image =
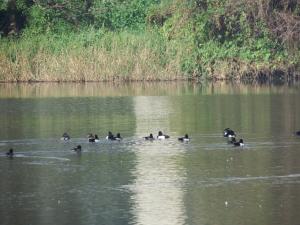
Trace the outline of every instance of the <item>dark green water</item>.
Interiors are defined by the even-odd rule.
[[[240,225],[300,225],[300,136],[296,136],[292,133],[300,129],[300,84],[276,86],[235,85],[222,83],[205,85],[181,83],[158,83],[115,85],[90,83],[92,84],[0,84],[0,170],[1,174],[0,193],[0,225],[51,225],[55,224],[86,225],[159,225]],[[245,142],[244,148],[232,147],[222,135],[222,130],[227,127],[234,129]],[[160,129],[171,136],[169,140],[148,142],[141,139],[151,132],[156,135]],[[110,129],[115,133],[120,132],[124,139],[120,142],[111,142],[104,139]],[[88,143],[86,136],[90,132],[100,135],[100,143]],[[190,143],[179,143],[176,138],[187,133],[192,137]],[[5,152],[11,147],[17,152],[13,159],[6,158]],[[60,137],[66,130],[72,136],[69,142],[60,141]],[[83,152],[79,154],[69,150],[79,144],[83,146]]]

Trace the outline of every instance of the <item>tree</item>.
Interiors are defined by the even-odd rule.
[[[32,1],[28,0],[5,0],[7,1],[2,1],[2,3],[0,3],[0,36],[13,35],[17,35],[20,31],[25,26],[26,22],[26,11],[33,3]]]

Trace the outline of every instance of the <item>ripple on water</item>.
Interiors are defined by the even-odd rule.
[[[216,187],[230,185],[237,185],[247,183],[254,183],[261,182],[280,185],[281,184],[288,184],[286,183],[292,184],[290,183],[298,184],[300,183],[299,176],[300,178],[300,174],[287,174],[289,175],[271,176],[257,176],[253,177],[249,176],[245,177],[236,177],[216,178],[210,178],[196,181],[194,184],[195,185],[206,188],[212,187]]]

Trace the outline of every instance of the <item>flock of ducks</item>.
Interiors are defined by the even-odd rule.
[[[227,138],[228,138],[228,142],[229,144],[233,144],[235,146],[244,146],[244,142],[242,138],[238,141],[236,141],[236,134],[233,130],[229,128],[225,128],[223,132],[223,136]],[[115,137],[110,130],[108,134],[105,139],[107,140],[114,141],[121,141],[122,139],[120,133],[117,133]],[[94,143],[100,142],[100,140],[97,134],[93,135],[92,133],[88,134],[88,142],[96,142]],[[170,138],[170,136],[166,134],[163,134],[162,131],[159,131],[157,136],[156,139],[158,140],[162,140]],[[182,137],[178,137],[178,141],[184,142],[188,142],[191,140],[190,139],[187,133]],[[70,140],[70,135],[66,132],[62,134],[61,140],[66,141]],[[151,141],[156,140],[151,132],[149,136],[147,136],[143,137],[144,140]],[[6,153],[7,157],[12,158],[14,155],[14,151],[12,148]],[[71,149],[72,150],[78,152],[76,153],[80,153],[82,149],[81,145],[77,145],[76,147]],[[295,132],[296,136],[300,136],[300,131]]]
[[[107,140],[114,141],[121,141],[122,139],[120,133],[117,133],[116,136],[113,135],[111,131],[109,131],[108,134],[105,139]],[[100,140],[97,134],[94,135],[90,133],[89,135],[88,133],[88,142],[96,142],[94,143],[100,142]],[[170,136],[166,134],[163,134],[162,131],[159,131],[157,136],[157,140],[162,140],[170,138]],[[178,138],[179,141],[184,142],[189,142],[190,140],[188,134],[185,134],[185,136],[181,137]],[[151,141],[155,140],[155,139],[152,133],[149,134],[151,135],[143,137],[144,140]],[[61,138],[61,140],[66,141],[70,140],[70,135],[69,135],[66,133],[64,133]],[[81,145],[77,145],[75,148],[71,149],[79,153],[82,149]]]
[[[227,137],[228,138],[228,142],[229,144],[233,144],[235,146],[244,146],[244,142],[243,139],[241,139],[238,141],[236,141],[236,134],[233,130],[229,128],[225,128],[223,132],[224,133],[224,137]],[[300,130],[298,131],[296,131],[295,134],[296,136],[300,136]]]
[[[228,143],[233,144],[235,146],[244,146],[244,144],[243,139],[241,139],[238,141],[236,141],[236,135],[234,131],[229,128],[225,128],[223,132],[224,134],[223,136],[228,138]]]

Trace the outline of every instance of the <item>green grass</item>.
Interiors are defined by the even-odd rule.
[[[18,39],[1,38],[0,47],[0,81],[113,81],[146,80],[208,79],[243,79],[244,77],[256,79],[261,74],[271,76],[279,70],[285,73],[299,74],[300,68],[300,46],[290,49],[277,39],[268,27],[267,23],[261,18],[251,21],[245,8],[237,5],[234,11],[227,10],[227,1],[214,0],[205,6],[204,1],[170,0],[164,0],[159,4],[153,4],[145,11],[139,7],[141,12],[139,23],[134,26],[118,24],[123,20],[115,20],[116,29],[110,29],[106,26],[84,26],[79,30],[61,32],[49,31],[42,33],[34,32],[34,28],[25,29]],[[129,22],[132,18],[122,14]],[[135,11],[128,7],[125,11]],[[248,2],[244,0],[244,5]]]
[[[0,68],[0,80],[3,81],[100,81],[125,80],[160,80],[181,79],[179,68],[176,67],[166,54],[166,46],[163,38],[159,33],[152,30],[138,33],[134,33],[125,31],[119,32],[113,32],[91,29],[77,34],[73,33],[59,36],[55,35],[43,35],[36,37],[25,36],[25,37],[16,41],[2,41],[0,45],[0,56],[2,64]]]

